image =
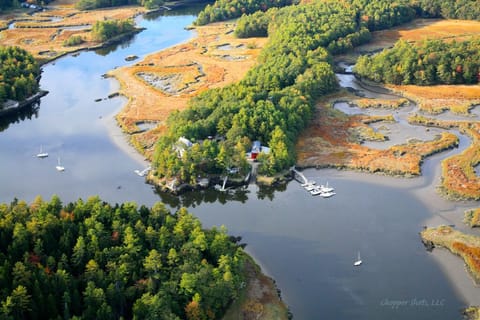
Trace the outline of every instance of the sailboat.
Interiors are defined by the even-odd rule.
[[[57,171],[64,171],[65,169],[62,165],[61,167],[60,158],[57,159],[58,161],[56,168]]]
[[[320,188],[323,192],[327,193],[331,193],[335,190],[334,189],[333,187],[329,187],[328,182],[327,180],[325,187],[324,185],[319,186],[321,187]]]
[[[360,252],[358,252],[357,260],[354,262],[354,266],[359,266],[363,263],[362,262],[360,255]]]
[[[43,158],[48,157],[48,153],[47,152],[43,152],[43,149],[41,145],[40,147],[40,151],[36,156],[39,158]]]

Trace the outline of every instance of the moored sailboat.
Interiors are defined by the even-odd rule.
[[[59,171],[63,171],[66,169],[61,165],[60,161],[60,157],[58,157],[57,162],[56,170]]]
[[[40,151],[36,156],[39,158],[43,158],[48,157],[48,153],[47,152],[43,152],[43,148],[44,147],[40,146]]]
[[[360,252],[358,252],[357,260],[354,262],[354,266],[359,266],[363,263],[360,256]]]

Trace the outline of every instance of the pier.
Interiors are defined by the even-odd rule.
[[[294,175],[293,174],[294,179],[298,181],[303,184],[307,184],[311,182],[311,181],[308,180],[303,173],[295,169],[295,167],[292,167],[291,170],[292,171]]]

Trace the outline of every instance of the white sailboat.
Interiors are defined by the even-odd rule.
[[[360,255],[360,252],[358,252],[357,260],[354,262],[354,266],[359,266],[363,263],[362,262]]]
[[[323,185],[320,186],[321,190],[326,193],[330,193],[334,191],[334,188],[329,186],[328,183],[328,181],[327,181],[325,186]]]
[[[40,151],[36,156],[39,158],[43,158],[48,157],[48,153],[47,152],[43,152],[43,149],[41,145],[40,147]]]
[[[63,171],[66,169],[61,165],[60,161],[60,157],[59,156],[57,160],[58,162],[56,168],[57,171]]]

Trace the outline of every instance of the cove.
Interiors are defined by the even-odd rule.
[[[146,29],[125,43],[95,52],[83,52],[76,56],[66,56],[43,67],[41,88],[49,91],[35,111],[24,119],[12,119],[0,134],[0,201],[9,203],[14,197],[31,202],[38,194],[47,200],[54,194],[58,194],[65,203],[94,195],[112,203],[130,201],[150,206],[157,201],[165,201],[172,209],[183,205],[200,218],[205,227],[225,224],[230,234],[242,237],[248,251],[276,281],[295,319],[455,319],[460,317],[460,309],[466,306],[428,252],[422,246],[418,234],[423,222],[433,213],[408,191],[417,182],[381,177],[362,181],[370,176],[330,170],[305,170],[306,175],[319,183],[327,182],[336,188],[337,195],[329,199],[312,197],[295,181],[277,189],[260,188],[254,185],[227,194],[212,190],[188,193],[179,197],[158,193],[134,173],[134,169],[142,169],[145,164],[114,141],[124,139],[118,129],[112,128],[112,117],[126,101],[122,98],[107,99],[108,95],[118,89],[118,84],[101,76],[110,69],[133,62],[126,62],[125,57],[132,55],[142,56],[185,41],[195,35],[183,28],[194,20],[193,13],[173,16],[159,16],[150,20],[139,18],[139,24]],[[360,269],[352,267],[358,250],[365,262]],[[43,159],[35,158],[41,145],[50,157]],[[61,159],[65,172],[56,172],[57,157]]]

